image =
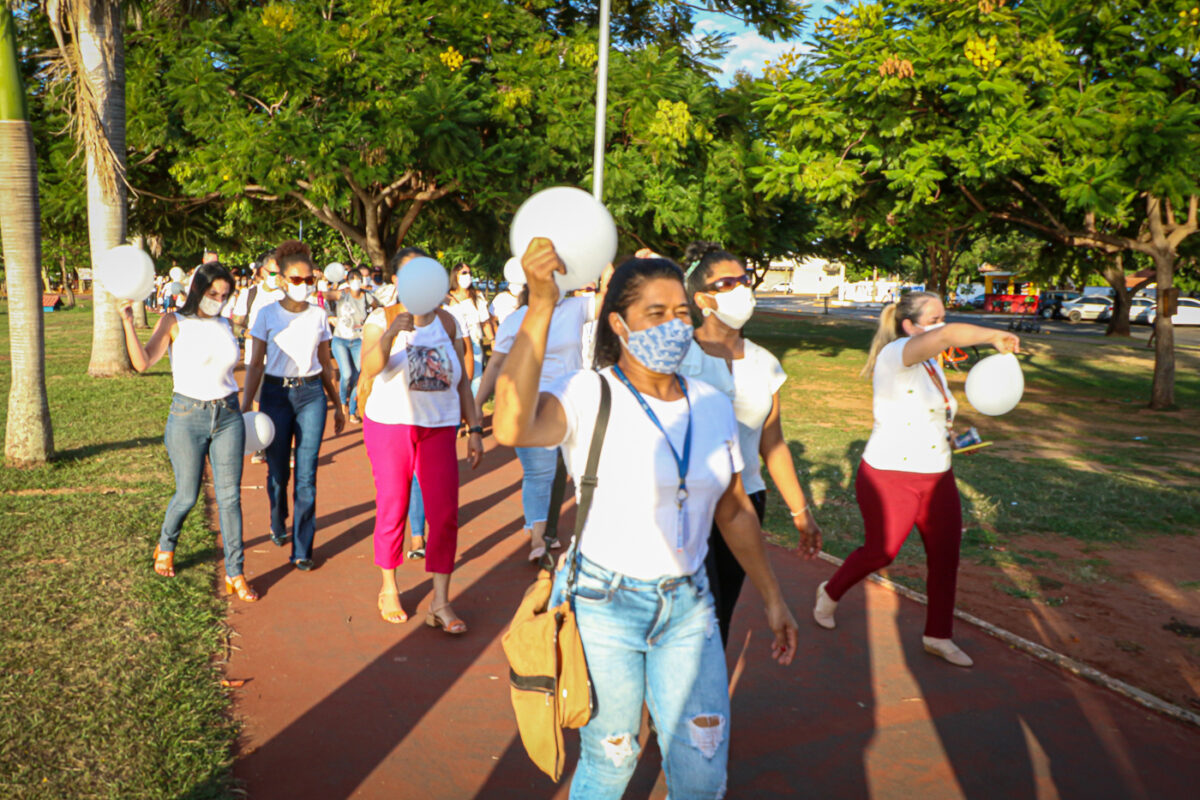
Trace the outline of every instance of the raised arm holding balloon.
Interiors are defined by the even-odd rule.
[[[157,324],[147,345],[143,346],[134,329],[131,303],[138,298],[127,298],[122,313],[127,347],[134,368],[143,373],[170,351],[174,391],[164,437],[177,485],[166,512],[154,556],[154,570],[165,577],[174,577],[174,551],[185,519],[198,498],[206,453],[212,470],[224,549],[227,591],[250,603],[259,598],[243,575],[242,517],[240,499],[245,429],[237,398],[238,388],[232,372],[238,360],[238,344],[229,321],[220,315],[233,291],[234,279],[218,262],[202,265],[194,277],[188,297],[179,312],[165,314]]]
[[[961,504],[950,459],[954,448],[953,421],[958,406],[935,356],[950,346],[966,347],[989,343],[1006,353],[1019,351],[1019,340],[1013,334],[968,324],[945,324],[945,307],[936,293],[913,292],[884,308],[863,372],[873,379],[874,427],[856,476],[855,490],[865,529],[865,544],[852,553],[829,581],[819,585],[813,615],[820,627],[834,629],[836,605],[848,590],[872,572],[891,564],[915,524],[925,545],[928,567],[928,608],[923,644],[926,651],[959,667],[970,667],[973,662],[951,639],[962,521]],[[1007,408],[996,407],[984,413],[1002,413],[1014,406],[1021,393],[998,388],[1013,399]],[[1013,358],[1013,381],[1021,382],[1019,367]]]

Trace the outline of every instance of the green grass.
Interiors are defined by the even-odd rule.
[[[173,476],[161,440],[172,385],[165,360],[146,376],[96,381],[86,376],[90,345],[91,311],[80,308],[47,315],[47,380],[58,456],[49,466],[27,470],[0,469],[0,742],[0,795],[9,798],[201,798],[231,796],[229,766],[236,732],[216,664],[223,652],[223,605],[213,590],[220,558],[200,505],[189,515],[177,553],[178,577],[169,581],[153,574],[150,557],[166,505],[173,491]],[[0,389],[7,395],[10,362],[0,359]],[[0,336],[7,340],[8,315],[0,305]]]

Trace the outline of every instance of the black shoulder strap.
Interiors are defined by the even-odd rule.
[[[256,283],[249,288],[247,296],[247,317],[250,313],[258,291],[258,284]]]
[[[597,484],[597,470],[610,413],[611,401],[611,393],[608,381],[603,374],[597,374],[600,381],[600,402],[596,422],[591,439],[585,473],[580,482],[580,499],[576,514],[574,533],[575,540],[573,545],[575,553],[571,560],[571,566],[568,578],[568,587],[573,585],[575,576],[577,559],[583,531],[590,508],[595,488]]]

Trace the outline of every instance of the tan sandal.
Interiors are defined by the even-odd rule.
[[[409,617],[403,609],[400,600],[399,591],[395,592],[381,592],[378,597],[378,607],[383,621],[393,624],[401,624],[408,621]],[[391,602],[385,601],[385,598],[392,598]]]
[[[443,613],[450,606],[448,604],[438,609],[430,609],[425,620],[425,624],[430,627],[440,627],[445,633],[455,635],[463,634],[467,632],[467,627],[463,621],[456,616],[446,619]]]
[[[156,573],[164,577],[175,577],[175,572],[173,566],[173,561],[174,551],[168,552],[162,551],[157,544],[154,551],[154,569]]]
[[[255,602],[259,599],[259,595],[250,587],[243,574],[232,578],[227,575],[225,579],[226,594],[236,594],[238,598],[245,602]]]

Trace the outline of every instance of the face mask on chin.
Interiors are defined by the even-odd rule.
[[[756,306],[756,299],[751,289],[743,284],[729,291],[714,294],[713,298],[717,305],[716,309],[706,308],[702,310],[703,316],[714,316],[724,324],[733,329],[739,330],[743,327],[753,314]]]
[[[200,299],[198,306],[199,310],[206,316],[211,317],[216,317],[220,315],[226,306],[226,301],[220,301],[206,296]]]
[[[288,297],[296,302],[305,302],[313,292],[313,287],[307,284],[291,284],[289,283],[285,290]]]
[[[622,344],[634,359],[650,371],[661,374],[676,374],[691,344],[694,330],[691,325],[677,318],[647,329],[632,331],[625,320],[619,316],[628,333],[628,339],[621,339]]]

